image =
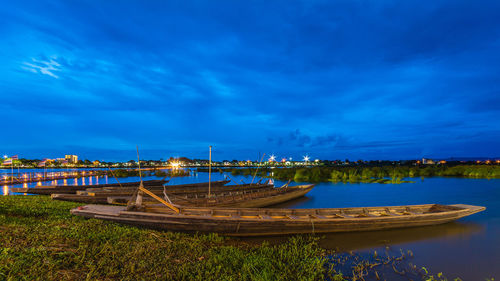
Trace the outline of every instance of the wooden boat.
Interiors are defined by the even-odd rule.
[[[231,236],[258,236],[340,232],[367,231],[442,224],[485,210],[485,207],[460,204],[450,205],[428,204],[424,205],[396,206],[384,207],[308,209],[236,208],[193,208],[168,205],[173,209],[165,208],[148,210],[148,206],[143,211],[130,211],[124,206],[89,205],[72,209],[71,213],[76,215],[153,228],[163,230],[197,232],[213,232]]]
[[[119,189],[111,190],[102,190],[84,191],[79,191],[75,194],[51,194],[52,199],[58,200],[98,204],[118,204],[122,205],[127,203],[133,194],[135,190],[123,190]],[[178,186],[171,186],[163,188],[148,187],[148,190],[159,196],[163,196],[163,190],[170,196],[175,195],[196,198],[202,198],[208,193],[208,186],[199,186],[191,187],[184,185]],[[267,184],[248,184],[244,185],[220,186],[212,187],[212,194],[218,196],[234,196],[244,191],[251,191],[269,188],[273,188],[273,185]]]
[[[74,194],[78,191],[87,189],[88,188],[108,187],[115,186],[119,186],[118,182],[111,184],[107,184],[85,185],[68,185],[66,186],[62,185],[40,186],[29,188],[11,188],[11,191],[17,193],[26,193],[44,195],[49,195],[53,193],[59,193]],[[143,181],[143,185],[148,187],[153,186],[161,186],[168,181],[162,180],[150,180],[148,181]],[[126,182],[120,184],[124,187],[132,187],[137,188],[140,182]]]
[[[191,184],[173,185],[159,186],[147,187],[147,189],[156,193],[165,191],[168,193],[208,193],[208,183],[200,183],[198,184]],[[87,189],[82,191],[78,191],[75,193],[79,195],[102,196],[130,196],[137,190],[138,186],[131,188],[117,188]],[[217,182],[212,182],[211,187],[211,192],[233,191],[245,189],[250,189],[266,187],[271,187],[274,185],[264,184],[255,184],[233,185],[224,185],[230,182],[228,181],[221,181]]]
[[[194,207],[232,207],[253,208],[270,206],[298,198],[303,196],[313,189],[314,185],[303,185],[299,186],[295,186],[280,188],[269,187],[265,188],[245,189],[237,191],[230,191],[213,193],[209,198],[206,193],[199,194],[195,193],[180,194],[170,194],[169,198],[174,204],[185,207],[191,206]],[[126,205],[131,197],[108,197],[108,204]],[[149,204],[148,208],[153,209],[158,209],[161,211],[166,206],[160,205],[152,198],[143,198],[143,204]]]
[[[253,208],[270,206],[281,203],[304,196],[306,194],[313,189],[315,185],[301,185],[297,186],[289,186],[281,188],[273,188],[275,187],[245,190],[235,192],[225,192],[212,197],[207,197],[207,194],[202,194],[194,196],[191,194],[175,194],[170,196],[170,200],[175,204],[185,207],[230,207]],[[154,208],[160,210],[166,208],[164,205],[157,205],[157,207],[149,206],[148,208],[152,209]]]
[[[17,193],[26,193],[43,195],[58,194],[76,194],[77,192],[86,190],[88,188],[96,188],[95,185],[81,185],[79,186],[54,186],[26,188],[11,188],[11,191]],[[140,182],[133,182],[131,183],[121,183],[121,187],[118,183],[114,184],[108,184],[103,188],[113,188],[129,190],[136,190]],[[159,188],[163,188],[163,184],[167,182],[162,180],[153,180],[149,181],[143,181],[143,185],[149,188],[157,187]],[[191,187],[204,186],[209,184],[205,182],[206,183],[196,183],[190,184],[176,185],[174,186]],[[217,186],[221,186],[230,182],[226,180],[224,181],[220,181],[212,182],[212,185]]]
[[[81,185],[87,189],[90,188],[95,188],[116,187],[136,187],[140,184],[140,180],[135,182],[111,183],[105,184],[95,184]],[[164,184],[168,182],[167,180],[146,180],[148,181],[143,181],[143,185],[146,186],[159,186]],[[63,188],[68,186],[60,185],[46,185],[42,186],[38,186],[34,188],[58,188],[62,187]]]

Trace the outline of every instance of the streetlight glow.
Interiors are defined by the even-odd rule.
[[[269,161],[270,162],[274,162],[276,158],[276,157],[274,154],[270,156]]]

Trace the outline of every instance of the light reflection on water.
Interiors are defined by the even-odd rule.
[[[4,185],[3,188],[3,195],[9,195],[9,187],[6,185]]]

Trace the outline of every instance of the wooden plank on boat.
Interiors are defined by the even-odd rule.
[[[327,217],[317,214],[312,214],[311,217],[319,219],[327,219]]]

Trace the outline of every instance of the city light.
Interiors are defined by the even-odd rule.
[[[270,162],[274,162],[276,160],[276,156],[274,154],[270,156],[268,161]]]
[[[308,162],[310,159],[311,158],[307,155],[305,155],[304,157],[303,155],[303,160],[304,162]]]

